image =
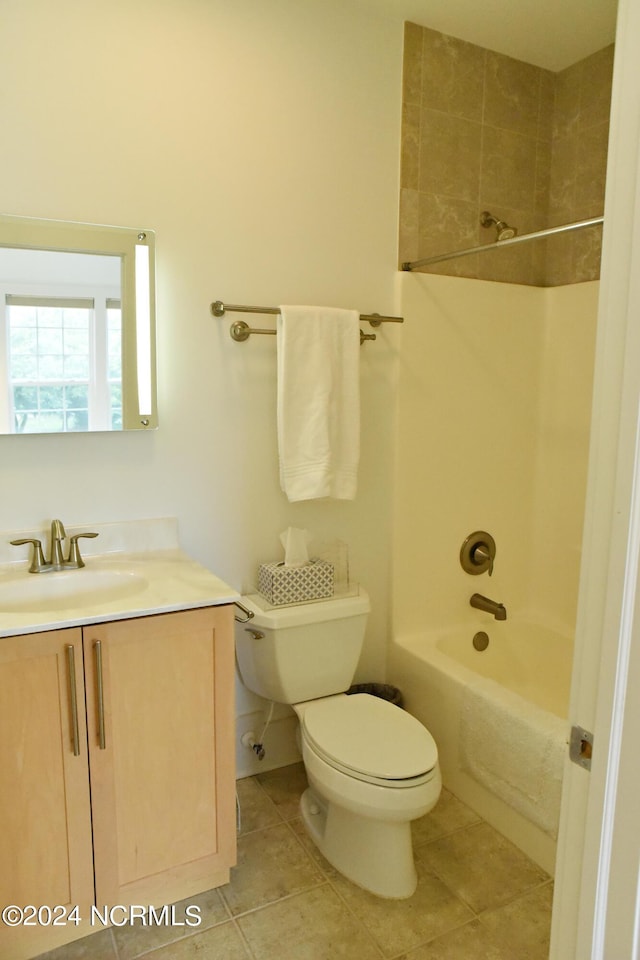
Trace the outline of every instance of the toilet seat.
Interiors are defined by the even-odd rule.
[[[438,761],[437,747],[429,731],[416,719],[395,705],[367,694],[355,694],[348,696],[331,697],[306,704],[301,717],[302,734],[309,747],[331,766],[359,780],[387,787],[415,787],[430,780]]]

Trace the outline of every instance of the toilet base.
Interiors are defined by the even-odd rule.
[[[301,797],[300,804],[302,818],[309,835],[322,854],[345,877],[364,889],[380,897],[391,899],[406,899],[416,891],[417,877],[413,857],[410,821],[374,820],[352,812],[325,799],[309,787]]]

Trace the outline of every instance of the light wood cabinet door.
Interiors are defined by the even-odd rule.
[[[65,907],[66,912],[78,904],[80,917],[87,918],[93,901],[93,871],[87,745],[84,698],[82,635],[78,628],[0,639],[0,905]],[[0,923],[0,956],[14,958],[32,956],[74,937],[74,926],[62,927],[49,926],[46,922],[11,928]]]
[[[232,606],[199,609],[84,627],[84,643],[97,905],[168,904],[226,882],[235,859],[235,812],[233,619]]]

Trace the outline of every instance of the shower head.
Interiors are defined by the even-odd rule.
[[[480,216],[480,222],[483,227],[490,227],[495,225],[497,232],[497,241],[502,241],[515,237],[517,233],[517,229],[511,227],[503,221],[495,217],[488,211],[483,211]]]

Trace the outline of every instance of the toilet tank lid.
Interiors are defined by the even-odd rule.
[[[258,594],[243,596],[241,602],[255,614],[250,623],[255,626],[270,629],[279,629],[345,618],[370,613],[370,603],[368,595],[362,587],[358,587],[358,592],[352,595],[279,607],[274,607]]]

